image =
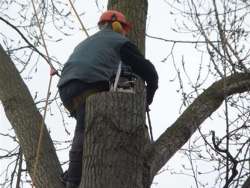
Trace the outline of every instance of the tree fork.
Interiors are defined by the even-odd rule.
[[[109,187],[110,188],[146,188],[145,175],[146,166],[145,166],[143,153],[146,145],[149,141],[148,133],[145,124],[145,95],[141,95],[137,93],[111,92],[103,92],[92,96],[87,99],[86,108],[86,120],[83,154],[83,164],[82,181],[80,187],[97,188]]]

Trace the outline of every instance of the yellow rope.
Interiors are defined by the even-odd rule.
[[[47,92],[46,102],[45,104],[43,117],[41,121],[43,122],[41,122],[40,131],[39,138],[37,147],[36,156],[35,160],[33,173],[34,179],[35,181],[35,177],[38,165],[39,160],[39,156],[42,144],[42,140],[44,131],[44,126],[45,126],[44,124],[47,110],[49,95],[50,97],[50,90],[52,81],[52,77],[54,76],[51,75],[49,80],[49,84]],[[34,187],[33,184],[32,187]]]
[[[42,119],[40,131],[38,143],[35,159],[34,167],[33,172],[33,177],[34,177],[33,181],[35,181],[35,177],[39,160],[39,156],[41,148],[43,135],[44,129],[44,124],[46,116],[47,109],[49,96],[50,96],[50,91],[52,79],[53,75],[51,74],[50,76],[48,89],[47,93],[46,102],[45,104],[43,117]],[[48,62],[47,62],[50,66],[51,69],[55,70],[53,66],[50,61],[50,57],[48,51],[48,47],[47,49],[46,43],[44,38],[42,29],[39,20],[35,6],[34,0],[31,0],[35,16],[38,23],[38,25],[40,33],[43,43],[46,53],[48,60]],[[34,185],[31,186],[34,187]],[[35,185],[35,182],[34,183]]]
[[[82,31],[87,35],[85,36],[89,37],[89,35],[81,20],[79,15],[76,10],[71,0],[68,0],[71,6],[71,7],[74,12],[75,16],[76,16],[82,28]]]

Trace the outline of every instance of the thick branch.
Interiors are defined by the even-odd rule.
[[[59,177],[62,172],[55,150],[54,146],[46,127],[43,129],[44,131],[41,150],[40,149],[39,161],[37,167],[36,175],[34,177],[33,172],[35,162],[35,158],[39,135],[41,126],[45,126],[42,118],[35,105],[27,87],[23,81],[16,68],[11,60],[7,55],[0,44],[0,99],[2,103],[7,117],[15,131],[20,143],[23,152],[25,157],[28,170],[34,183],[37,188],[41,187],[56,188],[61,188],[64,186],[59,182]]]
[[[151,181],[154,176],[160,169],[188,140],[206,118],[208,118],[215,110],[219,108],[225,97],[233,94],[245,92],[250,90],[250,73],[241,73],[239,74],[235,74],[231,76],[224,79],[218,81],[213,84],[200,95],[184,112],[176,121],[173,125],[166,130],[159,138],[147,151],[147,162],[151,167]]]
[[[119,92],[102,92],[88,97],[86,105],[85,127],[83,151],[82,180],[80,188],[148,188],[148,179],[149,169],[144,164],[144,156],[142,155],[144,151],[144,147],[149,141],[147,136],[148,134],[145,125],[145,105],[144,101],[145,97],[133,93]]]

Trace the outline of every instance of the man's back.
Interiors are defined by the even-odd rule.
[[[80,80],[86,83],[91,83],[101,81],[108,81],[116,73],[120,59],[120,50],[121,46],[129,40],[121,35],[109,29],[105,29],[100,31],[84,41],[79,44],[74,50],[72,54],[69,58],[63,69],[62,73],[62,77],[58,84],[59,88],[60,87],[69,81],[75,79]]]

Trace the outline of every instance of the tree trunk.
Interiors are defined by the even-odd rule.
[[[108,9],[113,9],[118,10],[125,14],[126,17],[131,24],[132,25],[132,29],[129,33],[128,38],[135,44],[136,44],[143,54],[145,53],[145,38],[146,22],[148,6],[148,1],[146,0],[125,0],[127,1],[121,0],[109,0],[108,5]]]
[[[145,106],[144,99],[133,93],[109,92],[104,92],[90,97],[87,101],[86,110],[86,125],[84,141],[83,156],[83,167],[81,188],[101,188],[105,187],[112,188],[146,188],[144,178],[147,171],[144,162],[144,158],[143,154],[145,145],[149,141],[147,132],[145,128]]]

